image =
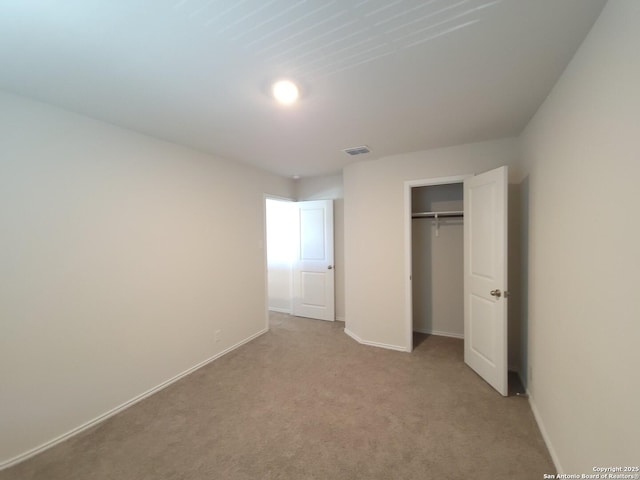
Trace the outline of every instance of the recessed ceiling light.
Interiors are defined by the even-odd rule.
[[[296,102],[299,97],[299,90],[296,84],[289,80],[279,80],[273,84],[272,91],[274,98],[280,103],[284,105],[290,105]]]

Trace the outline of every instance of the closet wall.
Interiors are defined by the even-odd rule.
[[[436,226],[434,218],[413,218],[412,224],[413,329],[417,332],[463,338],[464,331],[463,262],[463,218],[459,217],[439,218]],[[463,188],[461,183],[418,187],[412,188],[412,212],[463,211]]]

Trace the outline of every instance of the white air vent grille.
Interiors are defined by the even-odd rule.
[[[366,146],[357,146],[359,147],[355,147],[344,149],[343,151],[348,154],[353,156],[363,154],[370,153],[370,149]]]

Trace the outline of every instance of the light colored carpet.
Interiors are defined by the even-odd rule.
[[[197,479],[368,479],[537,479],[555,471],[526,399],[519,397],[502,398],[463,363],[463,341],[424,335],[412,355],[359,345],[343,333],[343,324],[272,314],[271,331],[90,430],[0,474],[0,479],[92,480]]]

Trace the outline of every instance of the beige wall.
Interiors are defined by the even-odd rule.
[[[638,465],[640,446],[640,428],[638,368],[640,364],[640,301],[638,275],[640,267],[640,227],[637,220],[640,191],[637,183],[640,176],[640,4],[634,0],[611,0],[551,93],[521,136],[527,176],[524,181],[529,216],[523,230],[527,235],[529,296],[528,300],[529,364],[533,374],[529,381],[531,399],[559,468],[567,473],[591,473],[594,466]]]
[[[335,175],[316,177],[302,178],[296,181],[296,197],[298,201],[307,201],[316,200],[333,199],[334,211],[334,252],[335,274],[335,310],[336,320],[345,321],[345,296],[344,241],[344,193],[342,175]]]
[[[337,178],[299,180],[296,194],[287,180],[16,97],[0,95],[0,222],[3,226],[0,287],[0,372],[3,405],[0,414],[0,463],[79,426],[264,329],[263,193],[305,199],[342,197]],[[476,173],[507,164],[517,188],[510,202],[517,204],[524,276],[510,275],[526,292],[518,306],[527,323],[531,402],[558,467],[568,473],[590,473],[593,466],[635,465],[640,451],[637,368],[640,363],[640,298],[636,291],[640,254],[640,231],[632,209],[640,202],[638,149],[640,10],[635,0],[611,0],[581,48],[520,139],[506,139],[389,157],[350,165],[344,171],[344,218],[335,225],[345,225],[342,261],[336,252],[337,275],[346,273],[342,295],[336,278],[337,312],[342,301],[348,329],[367,341],[405,349],[404,181]],[[213,341],[216,330],[222,331],[220,344]]]
[[[86,423],[265,329],[264,193],[293,197],[293,182],[235,163],[229,162],[18,97],[0,93],[0,223],[2,227],[0,293],[0,464]]]
[[[344,168],[345,215],[346,329],[363,341],[403,350],[409,347],[406,334],[405,283],[404,181],[479,173],[503,165],[513,165],[518,156],[517,139],[503,139],[434,150],[418,152],[356,163]],[[514,178],[518,176],[517,168],[511,168]]]

